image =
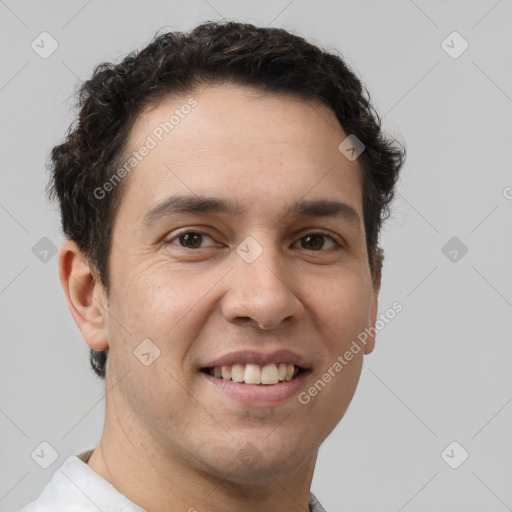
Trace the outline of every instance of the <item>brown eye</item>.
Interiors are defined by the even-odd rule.
[[[320,233],[310,233],[300,238],[301,247],[305,249],[314,251],[318,251],[324,248],[325,239],[329,239],[334,245],[339,247],[339,245],[334,238],[326,234]]]
[[[177,245],[183,248],[191,249],[195,249],[202,248],[202,243],[207,239],[213,240],[209,235],[197,232],[189,231],[181,234],[168,241],[167,243],[173,245]]]

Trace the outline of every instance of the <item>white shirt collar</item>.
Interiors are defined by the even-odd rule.
[[[129,500],[108,482],[88,466],[86,462],[92,450],[76,456],[71,456],[67,458],[62,466],[56,471],[51,480],[45,487],[37,500],[24,507],[20,512],[72,512],[147,512]],[[326,512],[314,495],[310,492],[310,512]]]

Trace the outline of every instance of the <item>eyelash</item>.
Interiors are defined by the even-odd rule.
[[[335,249],[342,249],[343,247],[341,243],[333,236],[328,234],[321,231],[310,231],[301,236],[297,241],[298,242],[304,238],[311,235],[319,235],[326,238],[330,239],[334,243],[336,247]],[[174,241],[185,235],[190,234],[194,234],[208,237],[213,240],[213,237],[201,231],[190,230],[179,233],[170,239],[165,242],[166,245],[177,245],[172,243]],[[205,249],[205,247],[194,248],[194,249],[178,245],[178,247],[182,248],[187,250],[196,251],[200,249]],[[313,250],[303,249],[312,252],[324,252],[329,251],[323,249],[317,250]]]

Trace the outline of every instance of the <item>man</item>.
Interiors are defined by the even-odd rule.
[[[385,137],[362,84],[338,56],[330,54],[283,30],[230,22],[201,24],[189,34],[170,33],[159,36],[141,52],[129,55],[119,64],[102,64],[81,88],[79,117],[63,144],[53,148],[51,193],[59,199],[66,239],[59,252],[60,277],[71,313],[91,351],[91,363],[97,374],[106,379],[106,418],[102,437],[96,449],[67,459],[37,500],[23,511],[108,510],[163,512],[324,511],[310,490],[318,448],[344,415],[357,386],[364,356],[373,350],[382,257],[377,238],[405,155],[401,147]],[[340,363],[340,355],[352,353]]]

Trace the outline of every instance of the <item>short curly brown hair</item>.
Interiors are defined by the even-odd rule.
[[[369,94],[355,74],[338,54],[329,52],[283,29],[257,27],[253,25],[230,21],[226,22],[205,22],[187,33],[171,32],[159,35],[144,49],[130,53],[118,64],[104,63],[97,66],[91,78],[82,84],[78,93],[78,117],[69,129],[65,141],[51,150],[49,167],[51,178],[48,190],[50,199],[58,198],[64,235],[75,242],[97,271],[99,280],[108,295],[109,281],[109,254],[111,245],[113,220],[122,196],[124,180],[103,199],[93,192],[111,179],[122,157],[130,131],[138,115],[145,106],[168,95],[189,93],[201,85],[231,83],[249,86],[268,93],[294,94],[306,99],[319,99],[333,110],[345,132],[354,135],[365,144],[365,151],[358,157],[363,176],[363,209],[369,265],[373,276],[380,275],[383,255],[378,243],[382,221],[389,216],[389,205],[393,197],[396,182],[405,157],[405,148],[395,140],[383,134],[380,119],[371,104]],[[108,352],[91,351],[90,362],[97,375],[104,378]]]

